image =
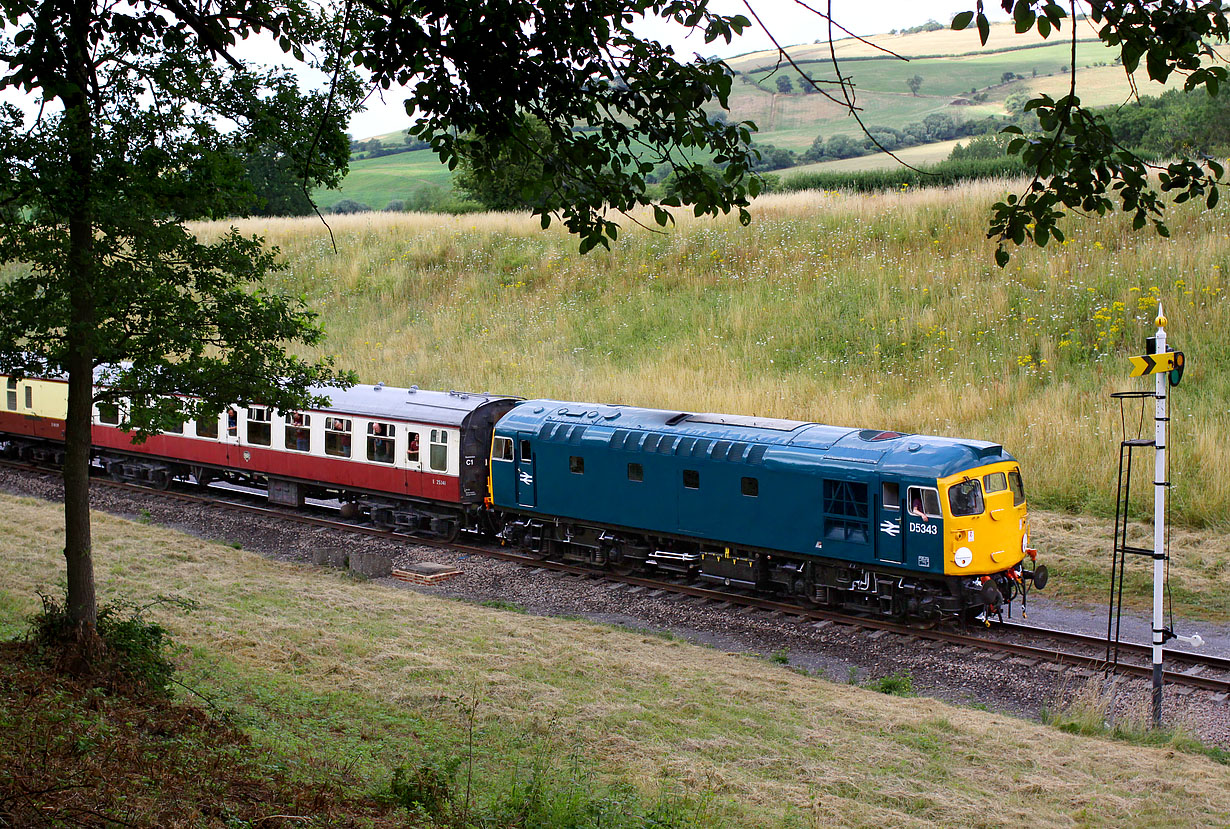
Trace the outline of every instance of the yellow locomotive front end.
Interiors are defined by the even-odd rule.
[[[1027,503],[1019,465],[1014,461],[1004,461],[968,470],[936,481],[941,494],[945,533],[944,543],[945,575],[980,583],[988,615],[995,613],[1019,594],[1026,597],[1029,586],[1043,587],[1047,579],[1046,566],[1036,566],[1037,551],[1031,547]]]

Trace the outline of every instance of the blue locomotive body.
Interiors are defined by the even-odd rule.
[[[955,519],[941,497],[941,482],[990,465],[1015,463],[998,444],[845,428],[789,420],[681,412],[532,399],[516,406],[495,425],[491,470],[493,506],[518,517],[508,523],[506,538],[550,554],[580,558],[619,569],[645,566],[676,571],[724,584],[778,590],[827,603],[904,613],[930,609],[936,616],[983,604],[979,572],[958,572],[953,580],[952,551],[959,539],[945,530]]]

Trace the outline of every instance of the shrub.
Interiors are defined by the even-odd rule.
[[[422,812],[433,818],[442,818],[452,804],[454,780],[462,760],[455,757],[441,763],[432,760],[426,761],[416,767],[399,766],[394,769],[390,790],[394,801],[409,810]]]
[[[342,199],[336,203],[330,208],[329,212],[336,214],[351,214],[371,211],[371,207],[367,205],[352,199]]]
[[[402,212],[406,210],[406,204],[405,200],[399,199],[395,199],[389,201],[389,202],[384,209],[385,212]]]
[[[91,675],[102,685],[131,693],[168,697],[175,667],[167,655],[174,643],[165,628],[144,618],[144,612],[158,604],[172,604],[184,610],[191,610],[196,606],[188,600],[164,598],[140,607],[121,601],[101,605],[98,611],[96,630],[103,646],[100,653],[87,656],[81,653],[76,628],[67,610],[67,600],[61,602],[41,594],[42,610],[28,618],[30,627],[25,638],[37,659],[80,674]]]
[[[865,688],[885,694],[900,697],[913,697],[912,679],[909,674],[903,673],[900,674],[890,674],[868,684]]]

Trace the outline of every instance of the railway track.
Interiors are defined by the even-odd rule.
[[[1094,672],[1147,679],[1151,677],[1150,646],[1131,642],[1119,642],[1119,663],[1110,666],[1105,659],[1106,641],[1100,637],[1021,624],[1013,621],[993,622],[989,628],[976,633],[924,627],[808,607],[759,596],[644,576],[620,575],[572,563],[559,562],[494,545],[441,540],[404,535],[331,516],[290,510],[257,503],[264,498],[246,490],[211,487],[196,494],[175,488],[163,491],[96,477],[95,484],[131,491],[148,497],[174,499],[281,520],[377,537],[400,539],[420,545],[500,559],[525,566],[586,579],[602,579],[707,604],[752,609],[821,628],[834,624],[864,630],[874,636],[893,635],[959,648],[989,652],[1023,660],[1025,664],[1051,663]],[[1230,658],[1166,649],[1164,683],[1212,692],[1220,702],[1230,699]],[[0,466],[30,473],[58,477],[58,472],[31,465],[2,460]],[[1000,633],[1012,636],[1011,640],[998,638]]]

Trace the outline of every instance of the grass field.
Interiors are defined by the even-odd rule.
[[[320,207],[328,208],[345,198],[363,203],[375,210],[381,210],[393,199],[408,200],[420,187],[451,188],[452,174],[429,149],[409,152],[353,162],[340,190],[316,190],[314,195]]]
[[[190,616],[155,608],[153,618],[169,627],[183,647],[177,658],[182,680],[249,733],[261,761],[304,786],[322,777],[352,796],[387,790],[393,766],[445,765],[449,757],[463,760],[453,792],[461,799],[468,759],[473,763],[472,815],[494,812],[519,790],[524,802],[532,779],[605,813],[604,828],[643,804],[667,803],[638,825],[802,827],[840,825],[915,827],[942,825],[1218,826],[1230,811],[1230,767],[1168,745],[1152,748],[1068,734],[1042,725],[927,699],[892,697],[792,671],[764,659],[727,654],[682,642],[578,621],[536,617],[442,600],[313,568],[268,561],[251,553],[99,514],[95,519],[95,559],[102,598],[176,596],[199,604]],[[7,532],[0,536],[0,635],[11,637],[61,574],[62,514],[58,505],[0,496]],[[569,825],[597,825],[592,810]],[[86,758],[98,748],[88,741],[77,748]],[[528,825],[509,818],[486,825]]]
[[[326,348],[365,380],[710,411],[730,411],[997,440],[1023,460],[1034,506],[1106,515],[1111,508],[1121,416],[1109,392],[1132,388],[1126,357],[1141,352],[1160,299],[1170,316],[1172,342],[1190,355],[1185,382],[1175,395],[1174,516],[1184,523],[1225,528],[1230,509],[1230,480],[1206,471],[1230,467],[1226,440],[1230,377],[1217,369],[1230,357],[1226,270],[1230,260],[1224,213],[1183,206],[1172,216],[1173,240],[1133,232],[1122,218],[1070,221],[1068,243],[1019,253],[1006,271],[994,267],[984,229],[990,202],[1004,193],[1004,184],[992,182],[962,189],[861,196],[810,193],[760,199],[751,226],[687,219],[665,234],[639,230],[629,222],[612,253],[576,256],[575,241],[556,229],[543,233],[529,216],[366,216],[334,220],[340,252],[332,253],[323,226],[312,220],[240,222],[283,249],[292,268],[281,287],[307,296],[331,335]]]

